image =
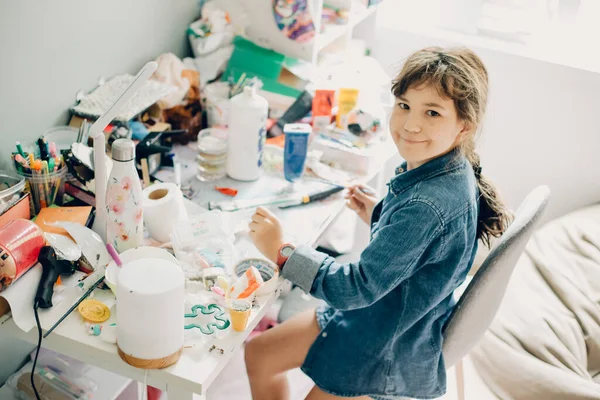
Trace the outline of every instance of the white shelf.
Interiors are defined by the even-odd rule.
[[[85,374],[90,378],[95,381],[98,387],[97,391],[93,394],[95,399],[107,399],[114,400],[125,390],[132,380],[109,371],[94,367],[91,367],[89,371]]]
[[[93,395],[95,399],[112,400],[116,399],[130,383],[131,379],[113,373],[90,365],[90,369],[86,371],[85,376],[95,382],[97,386],[97,390]],[[17,399],[14,390],[6,384],[0,388],[0,399],[5,400]],[[32,366],[32,362],[28,362],[20,371],[30,372]]]
[[[373,14],[374,14],[377,9],[378,5],[374,5],[368,8],[360,3],[354,3],[352,6],[349,17],[348,23],[343,25],[327,24],[323,33],[318,34],[315,40],[315,45],[314,50],[316,54],[337,40],[346,35],[357,25]]]

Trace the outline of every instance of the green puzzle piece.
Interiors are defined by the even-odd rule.
[[[231,325],[229,320],[220,306],[211,303],[206,307],[203,305],[194,305],[191,309],[191,314],[184,314],[184,318],[198,318],[198,308],[203,315],[209,315],[214,314],[214,319],[218,322],[211,322],[205,325],[193,324],[183,326],[186,330],[194,328],[198,328],[203,334],[210,335],[215,333],[214,327],[218,330],[225,330]]]

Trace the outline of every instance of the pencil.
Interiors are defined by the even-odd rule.
[[[144,185],[144,187],[148,187],[150,183],[149,174],[148,163],[146,158],[143,158],[141,161],[142,169],[142,173]]]

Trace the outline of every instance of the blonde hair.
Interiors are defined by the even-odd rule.
[[[476,151],[476,140],[480,125],[486,110],[488,91],[488,73],[481,59],[471,50],[464,48],[443,49],[438,47],[431,47],[416,52],[409,56],[405,62],[401,71],[393,83],[392,92],[396,97],[402,96],[409,88],[424,85],[433,85],[442,98],[451,99],[454,103],[459,119],[466,124],[468,133],[458,145],[461,151],[472,165],[476,177],[480,195],[479,204],[479,214],[477,230],[477,237],[489,248],[491,237],[500,237],[512,221],[512,215],[499,197],[493,183],[481,174],[480,158]]]

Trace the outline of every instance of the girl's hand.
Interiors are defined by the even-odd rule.
[[[278,218],[272,213],[264,207],[258,207],[249,224],[249,235],[257,249],[267,258],[275,263],[277,262],[278,255],[280,247],[284,244],[281,224]]]
[[[355,211],[362,220],[368,225],[370,224],[372,213],[375,206],[379,200],[376,195],[374,190],[363,185],[356,185],[349,188],[345,197],[347,201],[347,207]]]

